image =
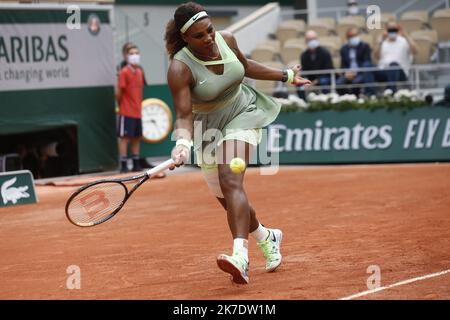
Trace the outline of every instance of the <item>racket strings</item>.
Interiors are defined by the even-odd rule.
[[[118,208],[120,208],[126,196],[126,189],[121,183],[115,182],[104,182],[89,187],[83,190],[72,199],[67,209],[68,215],[73,222],[80,225],[91,225],[102,221],[115,213]]]

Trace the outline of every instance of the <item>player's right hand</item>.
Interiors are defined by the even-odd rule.
[[[175,146],[172,150],[171,156],[175,164],[171,167],[168,169],[172,170],[176,167],[178,167],[188,162],[190,155],[190,151],[186,146],[182,145],[177,145],[179,146]]]

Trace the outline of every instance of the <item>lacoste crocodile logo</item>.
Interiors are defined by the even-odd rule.
[[[28,190],[28,186],[14,187],[11,186],[16,182],[17,178],[18,177],[15,177],[11,179],[4,182],[1,187],[1,194],[3,202],[5,205],[10,201],[14,204],[16,204],[19,199],[30,197],[29,193],[25,192]]]

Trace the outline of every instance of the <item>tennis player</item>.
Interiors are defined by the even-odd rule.
[[[167,24],[165,37],[166,47],[171,59],[168,74],[168,81],[176,111],[175,135],[177,140],[171,156],[178,165],[189,160],[190,151],[193,144],[197,160],[208,185],[226,211],[228,223],[233,237],[233,246],[232,255],[220,254],[217,259],[218,268],[232,275],[233,282],[246,285],[249,281],[248,233],[256,240],[266,259],[266,272],[274,271],[280,264],[282,258],[280,250],[282,235],[280,230],[266,228],[259,222],[243,188],[244,172],[236,174],[230,170],[229,161],[234,157],[240,157],[248,164],[252,153],[260,141],[262,134],[261,129],[275,120],[280,110],[280,105],[273,99],[242,83],[244,77],[256,79],[289,82],[296,85],[306,85],[311,82],[299,76],[300,66],[296,66],[291,69],[281,70],[268,67],[246,58],[239,49],[233,34],[225,31],[216,31],[205,9],[197,3],[189,2],[181,5],[175,10],[174,18]],[[216,130],[216,139],[197,139],[193,142],[193,130],[204,133]]]

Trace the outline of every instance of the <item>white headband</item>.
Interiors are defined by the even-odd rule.
[[[199,19],[209,15],[205,12],[207,11],[201,11],[196,14],[187,21],[180,30],[183,33],[185,33],[190,26]]]

